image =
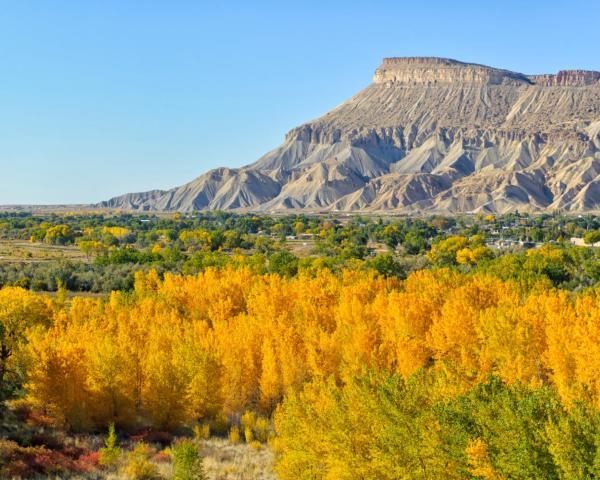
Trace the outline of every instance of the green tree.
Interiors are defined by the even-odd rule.
[[[600,474],[600,454],[599,450],[600,444],[600,414],[596,409],[584,402],[575,402],[571,409],[564,412],[560,417],[549,423],[546,430],[549,442],[549,449],[556,465],[560,472],[560,479],[565,480],[571,480],[599,478]]]
[[[273,254],[269,257],[268,266],[270,272],[279,274],[283,276],[293,276],[297,274],[298,270],[298,258],[291,253],[285,250],[283,250]]]
[[[546,427],[560,416],[562,408],[555,390],[547,387],[532,389],[518,385],[508,386],[496,378],[491,378],[488,382],[478,385],[466,395],[437,405],[434,410],[441,427],[444,449],[449,455],[449,460],[468,468],[465,451],[473,441],[478,441],[487,446],[490,465],[502,478],[524,480],[533,478],[556,479],[560,478],[547,439]]]
[[[418,254],[424,251],[427,246],[427,241],[422,234],[418,231],[413,229],[406,234],[402,243],[407,254],[414,255]]]
[[[596,244],[594,243],[600,242],[600,230],[592,230],[594,231],[587,232],[583,237],[584,242],[589,245]]]
[[[197,445],[193,441],[185,439],[176,443],[171,447],[173,462],[173,480],[206,480],[207,478],[203,468],[202,458]]]
[[[371,260],[368,261],[368,266],[375,269],[380,274],[387,277],[394,276],[402,278],[405,278],[407,273],[405,267],[390,253],[385,253],[377,256]]]
[[[101,448],[99,452],[99,460],[100,464],[106,466],[111,467],[115,466],[119,459],[122,453],[121,449],[117,445],[117,438],[114,423],[109,424],[108,433],[107,437],[105,439],[105,447]]]

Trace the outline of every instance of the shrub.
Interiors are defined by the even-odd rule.
[[[28,477],[45,472],[46,463],[46,457],[50,455],[51,451],[42,447],[22,447],[17,443],[10,440],[0,439],[0,464],[1,468],[0,473],[1,478]]]
[[[248,411],[242,415],[241,422],[245,437],[246,443],[250,443],[255,440],[264,443],[268,441],[271,435],[271,425],[268,419],[258,416],[253,411]]]
[[[210,438],[210,424],[206,423],[205,423],[201,425],[195,425],[193,428],[194,436],[196,440],[204,440]]]
[[[68,447],[61,450],[51,450],[42,446],[32,447],[21,447],[15,442],[7,440],[0,440],[0,478],[14,478],[45,477],[52,475],[67,477],[74,473],[87,473],[95,471],[98,464],[93,462],[93,454],[86,453],[83,449],[75,447]]]
[[[244,434],[245,442],[249,444],[254,441],[254,435],[252,430],[250,427],[246,427],[244,430]]]
[[[261,442],[266,443],[270,439],[271,435],[271,424],[268,419],[263,417],[259,417],[256,421],[254,427],[254,434],[256,439]]]
[[[6,402],[7,405],[12,412],[20,422],[26,422],[28,418],[32,412],[31,405],[27,400],[23,399],[16,399],[11,401]]]
[[[100,465],[100,452],[89,452],[83,454],[79,456],[77,462],[81,470],[86,471],[91,471],[97,469]]]
[[[19,445],[13,441],[4,439],[0,439],[0,458],[3,461],[12,457],[15,451],[20,449]]]
[[[20,454],[23,449],[16,442],[9,440],[0,438],[0,475],[4,478],[8,478],[20,476],[24,476],[28,472],[28,468],[25,462],[21,458]]]
[[[241,424],[244,429],[248,428],[252,429],[255,427],[256,419],[256,415],[255,413],[251,411],[247,411],[242,415],[241,420]]]
[[[230,442],[236,444],[240,442],[241,438],[239,428],[236,426],[234,426],[230,429],[228,437]]]
[[[183,440],[174,444],[172,448],[173,467],[174,469],[173,480],[206,480],[207,478],[204,472],[202,461],[198,448],[192,440]]]
[[[250,443],[250,447],[256,450],[260,450],[262,447],[261,441],[255,440]]]
[[[227,433],[229,424],[227,416],[223,413],[219,413],[213,420],[210,425],[210,430],[220,435],[224,435]]]
[[[114,422],[109,425],[108,435],[105,440],[105,447],[100,449],[99,454],[99,462],[101,465],[110,467],[115,466],[121,455],[122,451],[117,445],[117,439],[115,431]]]
[[[154,452],[145,442],[139,442],[135,447],[127,456],[127,462],[123,470],[124,475],[131,480],[152,480],[159,477],[157,465],[149,461],[149,456]]]
[[[157,453],[152,456],[152,461],[158,463],[169,463],[171,460],[171,450],[170,448],[166,448]]]
[[[83,448],[78,446],[74,446],[70,445],[71,446],[66,446],[61,449],[60,453],[72,459],[76,460],[80,458],[82,456],[90,452]]]
[[[34,427],[53,428],[55,425],[55,420],[51,417],[47,415],[43,412],[39,410],[32,410],[29,414],[26,420],[27,425]]]

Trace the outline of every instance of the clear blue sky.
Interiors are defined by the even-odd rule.
[[[189,181],[213,166],[243,166],[279,144],[290,128],[324,113],[368,84],[383,56],[443,56],[531,73],[553,72],[562,68],[600,69],[599,38],[600,1],[360,1],[227,2],[127,0],[43,1],[13,0],[0,3],[0,204],[96,202],[120,193],[170,187]]]

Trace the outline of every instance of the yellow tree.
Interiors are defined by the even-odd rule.
[[[434,352],[434,357],[438,362],[438,366],[443,367],[450,376],[450,382],[458,389],[466,387],[472,382],[486,377],[487,372],[480,371],[480,357],[482,345],[482,338],[478,335],[480,316],[485,310],[495,307],[500,296],[504,295],[505,285],[502,281],[485,275],[476,275],[469,278],[466,283],[449,291],[446,300],[439,313],[435,318],[428,333],[428,343]]]
[[[28,349],[30,363],[26,387],[28,398],[34,406],[40,407],[49,413],[55,418],[58,425],[75,430],[85,430],[94,426],[91,406],[96,403],[93,392],[87,388],[88,368],[88,361],[84,345],[88,341],[81,329],[55,327],[47,331],[39,330],[31,334]]]
[[[266,339],[263,344],[262,349],[262,356],[260,381],[260,405],[266,413],[271,413],[282,397],[282,385],[281,370],[279,366],[279,362],[274,349],[271,339]]]
[[[460,275],[447,270],[439,270],[434,273],[430,271],[420,271],[413,274],[406,280],[401,291],[393,291],[378,298],[375,307],[379,312],[378,316],[382,335],[382,342],[381,349],[387,360],[387,368],[396,370],[407,379],[418,369],[432,363],[434,351],[429,344],[428,334],[434,321],[438,316],[449,292],[453,288],[459,287],[464,280]]]
[[[8,377],[15,374],[11,367],[11,361],[20,347],[25,343],[28,330],[34,326],[48,324],[52,315],[51,303],[40,296],[18,287],[5,287],[0,290],[0,399],[6,394],[9,387]]]
[[[186,418],[186,394],[187,386],[185,372],[179,363],[175,361],[173,347],[174,337],[183,333],[175,322],[171,322],[167,319],[163,319],[160,323],[156,321],[152,322],[149,335],[147,339],[147,351],[142,363],[143,375],[143,381],[141,393],[141,400],[142,410],[155,425],[161,428],[172,428],[183,422]]]
[[[222,410],[223,400],[221,381],[223,372],[214,335],[207,322],[200,321],[187,324],[185,332],[174,339],[174,356],[173,360],[177,370],[183,373],[186,379],[186,389],[185,400],[186,416],[191,420],[211,419]]]

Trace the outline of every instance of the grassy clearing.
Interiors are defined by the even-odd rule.
[[[40,410],[31,410],[26,402],[19,400],[8,403],[8,408],[0,409],[0,479],[18,479],[145,480],[166,480],[174,478],[174,459],[182,442],[187,442],[199,453],[206,478],[210,480],[275,480],[273,469],[273,453],[266,441],[233,442],[221,436],[205,437],[211,434],[208,429],[195,432],[195,437],[176,435],[166,431],[143,429],[125,434],[113,431],[106,434],[84,434],[68,433],[56,427],[51,419]]]
[[[246,444],[233,444],[228,439],[213,438],[200,441],[200,451],[203,458],[203,464],[204,470],[209,480],[275,480],[276,478],[273,472],[273,454],[269,447],[263,444],[259,448]],[[168,479],[172,477],[173,471],[173,465],[171,461],[163,461],[158,454],[152,462],[158,467],[159,478]],[[95,477],[109,480],[127,480],[126,476],[121,473],[112,473],[102,477]]]
[[[201,453],[204,459],[204,469],[211,480],[274,480],[273,467],[273,455],[269,447],[263,444],[259,448],[246,444],[232,444],[228,440],[214,438],[202,442]]]
[[[28,262],[28,263],[67,259],[72,260],[86,261],[89,259],[80,250],[77,246],[72,245],[68,246],[50,245],[43,243],[32,242],[21,240],[0,240],[0,263],[5,263]]]
[[[263,444],[258,448],[245,444],[234,444],[225,439],[213,438],[200,441],[204,470],[209,480],[276,480],[273,471],[273,454],[269,447]],[[157,467],[160,479],[168,479],[172,477],[173,471],[172,462],[159,454],[152,461]],[[124,473],[108,473],[96,472],[90,476],[72,478],[88,479],[93,478],[111,480],[128,480]]]
[[[60,450],[28,448],[29,455],[26,459],[14,460],[16,455],[9,442],[0,440],[0,463],[13,461],[11,465],[1,478],[22,479],[33,479],[122,480],[167,480],[173,478],[174,469],[170,448],[163,448],[159,445],[146,444],[147,455],[144,456],[145,470],[153,472],[150,476],[140,474],[139,470],[132,474],[129,457],[138,444],[129,443],[122,445],[121,453],[112,467],[103,467],[97,463],[97,450],[102,444],[102,438],[94,436],[78,437],[75,442],[68,440]],[[213,438],[198,441],[205,476],[210,480],[275,480],[273,469],[273,453],[267,444],[235,444],[226,439]],[[78,449],[87,452],[76,459],[70,459],[67,453]],[[54,473],[36,473],[36,470],[49,470]],[[18,462],[26,462],[26,466],[19,468]]]

